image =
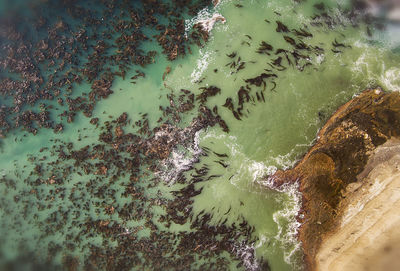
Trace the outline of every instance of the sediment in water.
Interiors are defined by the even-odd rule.
[[[346,192],[367,182],[369,171],[373,169],[368,162],[372,159],[375,149],[389,140],[399,138],[400,132],[400,95],[396,92],[387,93],[377,89],[365,91],[339,108],[327,122],[318,134],[317,141],[300,162],[292,169],[284,171],[278,171],[272,176],[268,176],[277,187],[289,182],[299,182],[302,195],[302,209],[297,217],[302,223],[298,237],[302,244],[305,260],[306,268],[310,270],[318,270],[316,259],[322,244],[334,233],[340,231],[342,220],[349,204],[355,203],[346,199]]]

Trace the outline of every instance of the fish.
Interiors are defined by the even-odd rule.
[[[214,106],[212,111],[213,111],[214,114],[218,115],[218,110],[217,106]]]
[[[233,110],[233,105],[232,98],[227,98],[224,105],[221,106],[226,107],[229,108],[227,109]]]
[[[285,41],[293,46],[296,46],[296,43],[294,39],[288,36],[284,36]]]
[[[240,69],[241,70],[245,68],[245,62],[241,62],[237,69],[237,73]]]
[[[288,54],[288,51],[284,49],[278,48],[280,49],[277,49],[275,53],[276,55],[282,53],[286,54],[287,52]]]
[[[264,41],[263,40],[260,44],[259,49],[258,47],[257,53],[264,53],[269,55],[269,52],[267,51],[271,51],[273,50],[273,46],[269,44]]]
[[[304,43],[300,41],[300,42],[296,44],[296,48],[300,50],[306,50],[310,51],[310,47]]]
[[[275,85],[277,84],[273,81],[270,82],[275,86],[269,91],[274,91],[277,85]]]
[[[213,151],[213,153],[219,157],[223,157],[227,158],[229,156],[227,154],[223,153],[224,154],[220,154],[218,153]]]
[[[240,116],[239,115],[236,111],[232,110],[232,112],[234,116],[237,120],[241,120]]]
[[[222,167],[226,168],[229,166],[225,164],[221,161],[213,161],[221,165]]]
[[[337,48],[338,47],[348,48],[352,48],[350,45],[346,45],[342,43],[338,43],[336,39],[335,39],[333,43],[332,41],[332,45]]]
[[[276,32],[289,32],[289,30],[287,26],[280,21],[276,21],[277,25]]]
[[[300,37],[313,37],[313,35],[309,32],[303,29],[297,30],[298,29],[293,29],[295,30],[292,30],[294,34]]]
[[[223,214],[226,215],[230,212],[231,208],[231,205],[226,213]]]
[[[214,178],[222,177],[222,175],[211,175],[205,180],[207,181]]]
[[[261,101],[260,94],[259,96],[258,92],[256,92],[257,101]]]
[[[235,52],[230,53],[232,54],[226,55],[230,58],[232,58],[236,57],[237,53]]]
[[[273,60],[272,64],[276,66],[281,66],[282,57],[278,57],[277,59]]]

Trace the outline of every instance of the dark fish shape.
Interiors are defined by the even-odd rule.
[[[273,50],[273,46],[269,44],[264,41],[262,41],[260,45],[260,47],[264,50]]]
[[[280,21],[276,21],[277,25],[276,32],[285,32],[285,33],[289,32],[289,30],[287,26]]]
[[[312,66],[312,63],[308,62],[305,64],[300,68],[298,69],[301,71],[302,71],[308,66]]]
[[[240,116],[239,116],[238,112],[237,112],[233,110],[232,111],[232,112],[234,116],[237,120],[241,120]]]
[[[222,177],[222,175],[210,175],[206,180],[206,181],[210,180],[214,178]]]
[[[280,49],[277,49],[275,53],[276,55],[279,54],[283,53],[286,54],[288,53],[288,51],[284,49],[278,48]]]
[[[313,46],[312,49],[318,53],[319,54],[320,54],[324,53],[324,49],[318,46]]]
[[[262,74],[256,77],[247,79],[245,81],[246,83],[260,87],[263,84],[265,84],[264,79],[275,77],[276,79],[277,75],[273,73],[262,73]]]
[[[203,87],[199,88],[199,89],[204,91],[200,94],[196,96],[196,100],[200,100],[201,103],[205,103],[207,101],[208,97],[214,96],[220,93],[221,93],[221,89],[217,87],[213,86],[208,86],[210,87]]]
[[[272,89],[269,91],[274,91],[277,85],[276,84],[274,81],[270,82],[274,85]]]
[[[265,102],[265,100],[263,92],[261,90],[261,96],[263,101]]]
[[[281,66],[282,57],[278,57],[277,59],[273,60],[272,64],[276,66]]]
[[[179,90],[186,94],[190,94],[191,92],[188,90],[183,89]]]
[[[296,45],[296,43],[294,39],[288,36],[284,36],[285,41],[295,47]]]
[[[221,165],[222,167],[226,168],[229,166],[225,164],[221,161],[213,161]]]
[[[321,27],[324,25],[320,22],[312,22],[309,24],[315,27]]]
[[[261,53],[260,54],[264,53],[269,55],[269,52],[267,51],[271,51],[273,50],[273,46],[269,44],[264,41],[263,40],[260,44],[259,49],[258,47],[257,53]]]
[[[304,50],[308,50],[309,52],[310,48],[310,47],[301,41],[298,43],[297,43],[295,47],[297,48],[295,49]]]
[[[213,151],[213,153],[219,157],[223,157],[227,158],[228,156],[228,155],[224,153],[222,154],[218,153]]]
[[[214,114],[218,115],[218,110],[217,106],[214,106],[212,111],[213,111]]]
[[[342,43],[338,43],[336,39],[335,39],[333,43],[332,41],[332,45],[337,48],[338,47],[348,48],[352,48],[350,45],[346,45]]]
[[[245,62],[241,62],[237,69],[237,72],[245,68]]]
[[[242,86],[239,90],[238,93],[238,104],[241,105],[246,101],[247,102],[249,102],[250,98],[250,95],[249,95],[247,90]]]
[[[256,92],[257,101],[261,102],[259,101],[261,101],[260,94],[259,96],[258,92]]]
[[[238,54],[235,52],[230,53],[232,54],[226,55],[230,58],[233,58]]]
[[[309,32],[303,29],[297,30],[298,29],[294,29],[293,32],[296,35],[300,37],[313,37],[313,35]]]
[[[224,105],[221,105],[233,111],[234,107],[233,105],[232,98],[227,98]]]
[[[231,208],[231,205],[226,213],[223,214],[226,215],[230,212]]]

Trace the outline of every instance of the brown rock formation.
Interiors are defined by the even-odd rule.
[[[344,192],[349,184],[363,181],[363,178],[357,178],[363,171],[367,164],[369,158],[375,149],[391,138],[400,136],[400,94],[396,92],[387,93],[377,89],[366,91],[339,108],[328,121],[318,134],[317,141],[300,162],[292,169],[284,171],[279,171],[268,178],[272,178],[277,186],[290,182],[299,182],[303,197],[302,208],[299,219],[302,223],[298,238],[302,241],[306,266],[308,270],[315,270],[315,257],[322,242],[327,235],[337,229],[341,216],[341,202],[345,197]]]

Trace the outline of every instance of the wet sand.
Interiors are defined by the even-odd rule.
[[[316,270],[339,270],[343,271],[350,270],[354,271],[361,270],[397,270],[400,265],[400,170],[400,140],[392,139],[377,148],[371,156],[364,170],[358,177],[359,181],[348,186],[343,196],[345,197],[340,204],[339,211],[342,216],[342,221],[337,230],[325,237],[316,256]]]

